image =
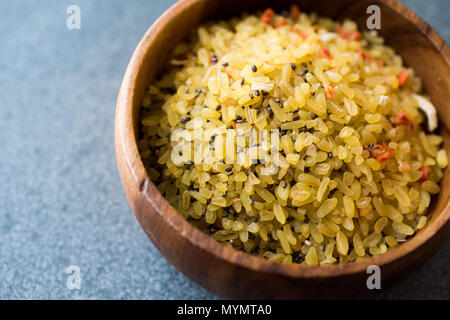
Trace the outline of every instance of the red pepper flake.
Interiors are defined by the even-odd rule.
[[[330,53],[328,49],[323,47],[320,47],[319,50],[322,55],[323,56],[327,58],[327,59],[331,59],[331,57]]]
[[[353,41],[357,41],[361,39],[361,33],[358,31],[352,31],[348,32],[343,29],[342,26],[338,25],[337,28],[338,33],[340,36],[342,38]]]
[[[428,167],[423,166],[418,170],[422,171],[422,175],[420,179],[419,178],[419,182],[423,182],[428,180],[429,178],[429,172],[427,168]]]
[[[293,27],[292,32],[296,33],[302,38],[304,39],[302,40],[306,40],[309,36],[309,35],[298,30],[297,29],[299,26],[299,24],[295,24]]]
[[[388,159],[394,156],[395,154],[395,153],[391,148],[390,149],[386,143],[383,143],[383,147],[385,148],[385,152],[376,159],[380,162],[383,162]]]
[[[376,62],[378,66],[379,67],[383,67],[384,63],[385,62],[381,59],[377,59]]]
[[[269,8],[265,10],[261,17],[261,20],[263,23],[270,24],[272,23],[275,13],[272,8]]]
[[[372,61],[375,59],[370,55],[368,54],[364,51],[359,49],[357,52],[358,52],[363,59],[363,60],[368,61]]]
[[[409,73],[408,70],[403,71],[401,74],[400,73],[397,77],[399,86],[403,85],[406,81],[408,77]]]
[[[395,118],[396,123],[403,124],[409,126],[412,130],[416,130],[417,126],[417,125],[412,119],[408,117],[403,109],[402,108]]]
[[[231,70],[232,69],[228,66],[229,67],[225,67],[224,70],[224,71],[227,75],[229,80],[232,79]]]
[[[334,99],[336,98],[336,94],[334,89],[329,85],[328,84],[324,84],[324,85],[326,96],[329,99]]]
[[[368,150],[370,153],[371,157],[376,158],[379,163],[383,162],[392,157],[396,154],[395,153],[391,148],[390,149],[386,143],[383,143],[383,145],[375,144],[377,145],[368,144],[364,144],[364,149]]]
[[[275,26],[275,28],[278,28],[283,26],[288,25],[288,21],[283,17],[281,17],[278,21]]]
[[[297,5],[293,4],[290,9],[290,13],[289,15],[291,19],[296,20],[300,17],[300,12],[301,14],[299,7]]]

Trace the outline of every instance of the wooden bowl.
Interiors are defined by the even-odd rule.
[[[115,131],[116,151],[121,178],[130,204],[140,224],[160,252],[180,271],[199,284],[225,298],[283,299],[306,298],[360,297],[369,290],[366,286],[368,265],[378,265],[381,269],[382,288],[392,280],[402,277],[428,259],[448,236],[450,231],[450,168],[446,170],[440,194],[433,198],[429,214],[431,218],[427,226],[411,239],[385,254],[352,263],[323,266],[286,265],[270,262],[224,246],[188,223],[164,198],[149,179],[138,152],[137,143],[139,120],[139,109],[145,90],[161,68],[175,44],[187,36],[190,30],[206,21],[237,16],[244,11],[251,12],[271,7],[278,11],[289,8],[292,3],[297,3],[302,10],[341,20],[348,17],[356,21],[360,28],[365,28],[367,16],[366,9],[371,3],[381,7],[381,34],[423,80],[425,90],[438,110],[440,121],[440,132],[444,137],[446,150],[450,150],[450,113],[448,107],[450,84],[449,47],[429,25],[414,13],[395,0],[333,0],[276,1],[262,0],[185,0],[177,3],[158,19],[142,38],[131,60],[123,80],[117,104]]]

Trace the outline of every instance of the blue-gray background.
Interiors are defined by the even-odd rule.
[[[14,1],[0,0],[0,299],[214,299],[218,297],[190,281],[166,261],[150,242],[138,224],[128,205],[117,171],[113,140],[114,108],[122,77],[134,48],[145,31],[175,0],[76,0]],[[390,289],[382,290],[380,298],[450,298],[450,238],[430,261],[408,278]],[[450,12],[450,0],[402,0],[405,4],[420,14],[449,42],[448,12]],[[79,5],[82,12],[81,31],[71,31],[66,28],[66,8],[71,4]],[[65,267],[77,264],[81,269],[82,283],[81,290],[67,290]]]

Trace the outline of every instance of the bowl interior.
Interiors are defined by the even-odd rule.
[[[131,93],[130,100],[130,116],[126,125],[134,132],[130,142],[136,151],[139,123],[139,110],[145,90],[161,69],[166,59],[177,43],[186,38],[191,30],[200,24],[211,20],[224,19],[239,15],[243,12],[253,12],[270,7],[279,10],[288,9],[292,3],[297,3],[302,11],[313,12],[339,20],[350,18],[356,21],[360,29],[365,30],[367,17],[366,10],[369,5],[376,4],[381,8],[382,29],[378,31],[386,40],[387,44],[393,47],[404,59],[405,64],[413,68],[423,81],[425,93],[429,95],[432,101],[438,110],[440,121],[440,133],[444,138],[444,147],[450,151],[450,116],[446,106],[450,84],[449,50],[446,44],[423,20],[399,3],[393,0],[368,1],[334,0],[332,6],[328,0],[306,0],[302,1],[282,0],[277,1],[263,0],[248,0],[244,1],[232,0],[223,1],[217,0],[186,0],[178,3],[162,16],[145,35],[134,55],[126,75],[129,79],[127,86]],[[338,272],[359,272],[372,264],[383,265],[410,253],[425,243],[441,228],[446,228],[446,236],[450,228],[449,221],[450,169],[446,168],[440,194],[433,198],[429,213],[431,220],[428,225],[410,240],[383,255],[356,262],[349,263],[344,266],[326,266]],[[265,262],[260,265],[283,272],[294,274],[306,266],[284,266],[268,267],[276,263]],[[142,161],[138,155],[134,165],[143,169]],[[216,241],[211,238],[200,237],[201,241]],[[235,253],[238,257],[244,253]],[[165,207],[170,207],[166,202]]]

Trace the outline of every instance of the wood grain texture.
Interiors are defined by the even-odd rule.
[[[137,149],[138,120],[139,108],[145,89],[161,68],[175,44],[187,36],[189,32],[199,24],[212,19],[223,19],[270,7],[280,10],[287,9],[294,1],[305,11],[313,11],[336,19],[353,18],[363,30],[367,18],[366,9],[369,4],[378,4],[382,11],[382,25],[381,34],[423,80],[425,90],[438,110],[441,133],[444,137],[446,150],[450,149],[450,111],[447,106],[450,86],[450,54],[448,46],[433,29],[414,13],[395,0],[362,1],[342,0],[318,0],[290,1],[248,0],[244,1],[230,0],[185,0],[178,3],[161,16],[142,38],[127,68],[117,102],[115,136],[117,158],[121,178],[130,204],[139,222],[151,240],[164,256],[180,271],[201,285],[225,298],[288,299],[361,297],[369,293],[366,287],[368,265],[380,265],[383,286],[406,275],[427,260],[450,234],[450,168],[446,169],[441,192],[433,200],[429,213],[432,221],[414,237],[386,254],[351,263],[316,267],[297,265],[284,265],[270,262],[224,246],[200,231],[183,219],[158,191],[147,175]]]

